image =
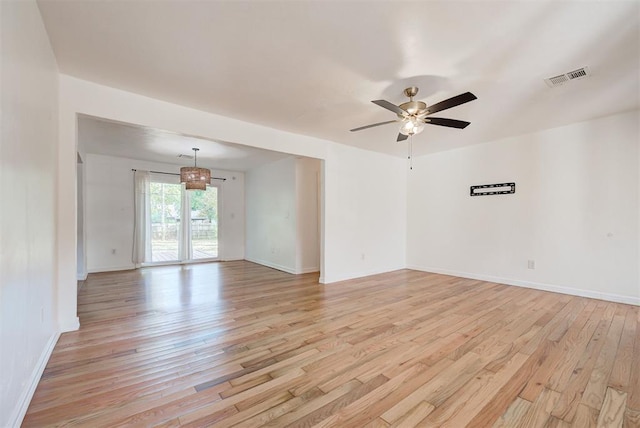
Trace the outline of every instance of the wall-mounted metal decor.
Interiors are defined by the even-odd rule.
[[[478,185],[470,187],[470,196],[481,196],[503,194],[511,194],[515,193],[515,189],[516,187],[515,183],[497,183],[499,184]]]

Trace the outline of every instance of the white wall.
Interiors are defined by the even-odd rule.
[[[635,111],[470,147],[415,158],[413,171],[409,176],[408,211],[408,265],[412,268],[613,300],[640,304],[638,235],[639,231],[639,112]],[[516,182],[516,194],[469,197],[469,185]],[[535,260],[535,270],[527,269],[528,260]]]
[[[408,166],[406,160],[377,153],[357,149],[342,145],[333,145],[330,150],[329,161],[325,162],[324,199],[325,220],[323,258],[325,269],[321,282],[333,282],[405,268],[407,217],[406,211],[407,177]]]
[[[36,3],[31,1],[16,2],[0,2],[1,80],[0,201],[0,333],[0,427],[19,426],[50,353],[58,337],[55,314],[56,270],[55,243],[57,150],[58,82],[57,67]]]
[[[303,273],[316,272],[320,271],[320,225],[321,217],[319,200],[321,192],[320,185],[320,179],[321,161],[316,159],[298,157],[296,161],[296,232],[297,236],[296,267],[296,272]]]
[[[297,273],[296,268],[297,235],[296,224],[296,157],[290,157],[247,171],[246,178],[246,259],[258,263],[291,273]]]
[[[85,200],[86,196],[84,191],[85,185],[84,163],[82,163],[80,158],[78,155],[77,176],[77,280],[85,280],[87,276],[86,255],[86,251],[85,247],[86,241],[84,230],[85,230],[85,217],[84,213],[85,209]]]
[[[318,175],[320,171],[320,160],[293,156],[249,170],[246,177],[246,259],[258,263],[294,274],[320,271],[319,212]]]
[[[89,272],[131,269],[135,268],[131,259],[133,240],[133,169],[148,170],[179,173],[179,166],[124,158],[91,154],[86,154],[85,159],[86,189],[86,208],[87,266]],[[238,172],[212,170],[212,176],[227,178],[221,185],[220,248],[220,260],[236,260],[244,258],[244,173]]]

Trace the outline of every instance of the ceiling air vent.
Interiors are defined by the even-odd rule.
[[[583,67],[560,75],[551,77],[543,80],[549,87],[553,87],[560,86],[571,80],[581,79],[590,76],[589,71],[587,67]]]
[[[192,159],[195,157],[193,155],[183,154],[179,154],[178,153],[177,158]]]

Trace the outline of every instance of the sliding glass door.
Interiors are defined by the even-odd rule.
[[[167,183],[167,178],[157,182],[152,176],[150,185],[149,206],[151,225],[149,238],[151,245],[151,263],[174,263],[194,261],[213,260],[219,258],[219,248],[218,244],[219,226],[218,216],[219,208],[219,187],[211,185],[206,191],[187,191],[182,184]],[[182,224],[182,218],[186,218],[187,224]]]
[[[180,245],[179,238],[180,232],[181,200],[182,184],[172,184],[152,181],[150,184],[150,201],[151,235],[150,237],[152,262],[175,262],[180,260]]]
[[[189,195],[191,207],[191,233],[192,255],[193,260],[218,258],[218,188],[214,186],[210,186],[206,191],[188,191]]]

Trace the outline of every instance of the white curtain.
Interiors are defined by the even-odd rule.
[[[183,183],[181,193],[181,215],[179,237],[179,252],[180,260],[183,261],[192,259],[192,245],[190,237],[191,237],[191,215],[190,192],[185,189],[185,185]]]
[[[151,230],[150,207],[150,172],[138,170],[134,172],[134,235],[132,256],[132,260],[136,267],[140,267],[142,263],[151,262]]]

